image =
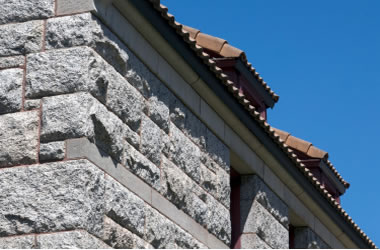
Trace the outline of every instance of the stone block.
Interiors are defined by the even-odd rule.
[[[160,177],[160,169],[146,158],[139,152],[132,147],[130,145],[126,150],[127,155],[126,157],[126,161],[124,164],[131,172],[138,176],[151,186],[157,190],[159,189]]]
[[[62,162],[37,165],[26,167],[16,167],[4,169],[0,171],[0,199],[2,206],[0,206],[0,237],[22,234],[62,231],[77,229],[83,229],[95,235],[99,235],[102,233],[104,209],[104,173],[87,160],[77,160]]]
[[[39,109],[41,106],[41,100],[39,99],[28,99],[30,100],[25,100],[24,105],[24,109],[26,110],[30,110]]]
[[[173,98],[170,104],[170,117],[172,122],[185,134],[195,143],[202,148],[206,148],[206,139],[207,129],[205,125],[177,98]]]
[[[82,248],[87,249],[108,249],[112,248],[97,238],[93,236],[87,232],[82,230],[80,231],[73,231],[53,233],[37,235],[36,238],[36,242],[37,248],[46,249],[78,249]]]
[[[36,163],[37,159],[39,117],[39,113],[35,111],[26,112],[1,115],[0,117],[0,167],[4,167],[25,164],[31,164]]]
[[[175,125],[171,123],[170,131],[171,131],[170,143],[167,143],[170,145],[166,145],[169,158],[171,160],[187,174],[191,178],[198,183],[200,183],[200,171],[199,167],[201,163],[200,159],[201,154],[200,149],[181,132]]]
[[[144,233],[145,218],[144,201],[132,193],[127,189],[119,183],[115,181],[111,178],[107,177],[106,180],[105,191],[106,213],[107,216],[120,225],[124,227],[133,233],[141,237]]]
[[[65,142],[63,141],[57,141],[59,142],[42,143],[40,146],[40,153],[39,155],[40,161],[50,161],[63,160],[65,156]]]
[[[22,102],[22,93],[23,73],[23,69],[9,69],[5,70],[1,70],[0,73],[0,114],[16,112],[21,110]]]
[[[40,19],[44,19],[50,17],[54,15],[54,0],[30,0],[26,1],[14,0],[0,0],[0,24],[19,22],[24,22],[29,20]]]
[[[127,151],[130,145],[138,147],[139,143],[139,136],[125,124],[115,115],[107,110],[101,103],[88,93],[74,93],[76,94],[62,95],[42,98],[43,104],[42,122],[41,139],[42,142],[59,141],[75,138],[86,137],[93,140],[116,160],[121,163],[125,163]]]
[[[187,249],[198,248],[205,248],[205,246],[194,238],[165,217],[163,216],[155,210],[147,206],[147,211],[146,232],[143,238],[155,248],[183,248]]]
[[[204,99],[201,99],[200,110],[201,108],[200,116],[203,121],[207,124],[209,128],[213,130],[220,138],[224,138],[225,133],[224,129],[225,125],[224,122],[220,116],[208,105]]]
[[[223,142],[219,140],[211,130],[207,129],[206,134],[206,150],[207,152],[210,156],[217,164],[228,172],[230,171],[230,154],[229,149]]]
[[[241,241],[241,248],[244,249],[271,249],[271,247],[264,242],[264,241],[257,236],[257,234],[242,234],[240,239]]]
[[[18,236],[4,237],[0,237],[0,248],[3,249],[32,249],[36,247],[35,244],[35,236],[33,235],[27,235],[25,236]]]
[[[119,72],[124,76],[126,75],[127,71],[128,53],[127,55],[128,50],[124,44],[105,26],[94,16],[90,13],[83,13],[85,14],[74,15],[56,18],[48,20],[46,34],[46,49],[51,50],[51,49],[64,48],[79,46],[88,46],[92,48],[96,51],[110,64]],[[80,1],[76,0],[76,5],[80,5]],[[60,3],[67,2],[67,0],[63,1],[61,0]]]
[[[43,22],[44,21],[30,21],[30,22],[11,24],[4,25],[0,25],[0,32],[2,35],[0,38],[0,57],[9,56],[22,55],[26,54],[40,51],[42,48]],[[1,13],[1,6],[0,11]]]
[[[152,246],[137,236],[121,226],[109,218],[105,217],[104,231],[104,235],[102,236],[102,240],[106,243],[113,248],[120,249],[128,249],[153,248]]]
[[[11,68],[21,67],[24,66],[25,62],[25,57],[23,56],[13,56],[11,57],[0,57],[0,69]]]
[[[149,117],[144,116],[142,121],[141,134],[141,146],[140,151],[150,160],[159,167],[161,160],[161,152],[163,148],[163,131],[152,121],[148,118]]]
[[[307,249],[326,249],[330,248],[320,237],[309,228],[307,227],[299,227],[294,229],[294,247],[300,249],[298,248]]]
[[[150,85],[151,92],[149,96],[149,106],[148,113],[150,118],[161,128],[167,133],[169,133],[170,115],[170,104],[175,97],[165,85],[161,81],[157,80],[151,82],[151,87]]]
[[[202,194],[203,198],[207,206],[207,221],[206,226],[208,230],[227,245],[230,245],[231,237],[231,228],[230,211],[215,199],[215,198],[208,194]]]
[[[289,210],[287,206],[257,175],[246,175],[241,177],[241,200],[247,203],[259,202],[265,209],[285,227],[288,228],[289,224]]]
[[[272,248],[289,248],[289,234],[288,230],[273,217],[260,203],[243,200],[241,203],[241,220],[240,224],[242,228],[242,233],[254,233],[258,235],[262,240]]]
[[[110,109],[133,129],[136,130],[139,128],[142,114],[145,105],[143,96],[108,64],[90,48],[84,47],[70,49],[45,52],[28,56],[27,84],[26,91],[26,96],[30,98],[37,98],[47,96],[72,93],[82,91],[90,93],[103,103],[107,105]]]

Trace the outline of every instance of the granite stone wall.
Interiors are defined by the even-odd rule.
[[[0,204],[0,248],[64,248],[68,247],[93,248],[168,248],[205,248],[209,245],[184,229],[176,219],[169,219],[141,198],[142,194],[130,190],[88,159],[67,159],[67,140],[78,138],[87,138],[122,168],[136,176],[202,227],[225,246],[229,246],[231,237],[229,168],[230,164],[229,150],[204,123],[199,120],[166,86],[159,77],[150,72],[140,59],[91,13],[85,13],[60,17],[55,15],[55,0],[0,0]]]
[[[240,239],[242,248],[266,248],[284,249],[289,248],[289,213],[287,205],[256,175],[246,175],[241,177],[240,196],[240,217],[241,237]]]

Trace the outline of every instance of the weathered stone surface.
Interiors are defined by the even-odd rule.
[[[200,183],[200,169],[199,167],[201,163],[200,158],[201,153],[198,147],[183,134],[175,125],[171,123],[170,129],[171,133],[170,142],[166,145],[167,149],[164,151],[168,153],[168,157],[190,177],[198,183]]]
[[[65,155],[65,142],[63,141],[57,141],[59,142],[43,143],[40,146],[40,153],[39,158],[40,156],[40,161],[49,161],[60,160],[64,159]]]
[[[127,50],[129,57],[127,68],[127,72],[126,77],[128,81],[129,82],[146,98],[148,99],[151,95],[151,86],[154,85],[159,86],[161,83],[145,65],[135,56],[133,52]]]
[[[45,234],[37,235],[36,238],[37,248],[48,249],[70,249],[74,248],[75,249],[83,248],[88,249],[108,249],[112,248],[97,238],[93,236],[87,232],[82,230],[80,231],[74,231],[54,233]]]
[[[240,239],[241,241],[241,248],[244,249],[271,249],[271,247],[266,244],[262,239],[255,234],[242,234]]]
[[[122,163],[126,162],[126,155],[130,144],[138,148],[139,142],[139,136],[125,124],[115,115],[107,110],[101,103],[88,93],[74,93],[76,94],[63,95],[43,98],[43,112],[42,119],[41,142],[62,141],[66,139],[85,137],[93,140],[116,160]]]
[[[90,119],[91,115],[96,113],[97,107],[94,97],[93,99],[88,93],[80,93],[76,94],[64,95],[42,98],[43,105],[42,118],[41,142],[62,141],[66,139],[73,138],[85,137],[94,138],[94,126]]]
[[[13,166],[23,164],[31,164],[37,162],[38,133],[39,119],[39,113],[34,111],[28,112],[9,114],[0,116],[0,167]]]
[[[218,168],[216,173],[217,179],[217,193],[218,191],[216,198],[225,206],[229,209],[230,207],[230,196],[231,190],[230,181],[230,177],[229,173],[226,172],[220,168]]]
[[[25,57],[23,56],[15,56],[11,57],[0,57],[0,69],[8,68],[12,68],[19,67],[23,66],[25,62]]]
[[[146,232],[143,238],[155,248],[184,248],[188,249],[195,248],[205,248],[205,246],[196,240],[183,230],[170,221],[155,210],[147,206],[147,211]]]
[[[37,165],[28,167],[17,167],[4,169],[0,171],[0,221],[0,237],[4,236],[31,233],[50,232],[82,228],[93,234],[98,235],[102,233],[103,218],[104,212],[104,173],[87,160],[76,160],[64,162]]]
[[[207,221],[206,225],[207,229],[219,239],[223,241],[227,245],[229,245],[231,240],[231,226],[230,213],[228,209],[226,208],[210,195],[208,194],[204,194],[204,200],[207,205]]]
[[[241,192],[241,200],[248,202],[246,203],[258,202],[275,218],[285,227],[288,228],[289,224],[289,214],[287,205],[271,191],[269,187],[256,175],[246,175],[241,177],[241,190],[245,190],[245,192]]]
[[[126,148],[126,161],[124,164],[131,172],[138,176],[153,187],[154,188],[158,190],[159,189],[160,179],[160,169],[146,158],[139,152],[132,147],[130,146]]]
[[[112,220],[107,217],[105,218],[104,233],[102,240],[113,248],[120,249],[134,249],[149,248],[153,248],[152,246],[128,230],[119,225]]]
[[[31,22],[12,24],[4,25],[0,25],[0,34],[2,34],[0,37],[0,56],[7,56],[20,55],[40,51],[42,47],[43,21],[29,21]],[[1,12],[1,6],[0,8],[0,14]]]
[[[24,107],[25,110],[29,110],[38,109],[41,107],[41,100],[39,99],[33,99],[31,100],[25,100]]]
[[[14,0],[0,0],[0,24],[15,22],[22,22],[34,19],[41,19],[49,17],[54,15],[54,0],[30,0],[26,1]]]
[[[140,123],[142,118],[143,111],[145,107],[145,101],[141,94],[127,82],[122,77],[119,82],[113,83],[109,83],[107,91],[107,100],[106,105],[109,107],[125,122],[136,132],[140,127]]]
[[[159,167],[161,160],[161,152],[163,148],[163,132],[155,123],[145,116],[144,117],[142,121],[141,134],[141,146],[140,151],[149,159],[155,164]]]
[[[54,95],[72,93],[82,91],[89,92],[112,110],[125,122],[134,130],[138,129],[140,124],[142,113],[145,106],[144,97],[118,73],[98,55],[92,49],[85,47],[53,51],[28,56],[27,81],[26,95],[30,98],[36,98]]]
[[[119,224],[138,236],[143,236],[144,232],[145,218],[144,201],[136,196],[123,186],[111,178],[107,176],[106,183],[105,199],[106,203],[106,215]]]
[[[174,98],[170,104],[170,113],[171,111],[170,117],[172,122],[185,134],[195,143],[199,146],[204,149],[206,147],[206,143],[207,129],[205,125],[186,107],[183,104],[178,98]]]
[[[90,13],[85,13],[83,14],[75,15],[51,19],[49,19],[47,23],[46,42],[46,49],[52,49],[79,46],[89,46],[95,49],[105,60],[116,68],[122,75],[126,75],[128,56],[126,47],[121,42],[118,38],[95,17]]]
[[[227,146],[217,138],[211,130],[207,129],[206,138],[206,150],[207,152],[216,163],[228,172],[229,172],[230,168],[230,154],[229,150]]]
[[[289,234],[288,230],[273,217],[260,203],[256,202],[249,201],[243,200],[241,203],[241,220],[240,224],[242,228],[242,233],[255,233],[265,242],[272,248],[289,248]]]
[[[170,115],[170,104],[175,97],[165,85],[157,79],[150,82],[150,89],[151,91],[149,97],[149,106],[148,113],[150,118],[161,128],[167,133],[169,133]]]
[[[33,235],[27,235],[25,236],[16,236],[0,238],[0,248],[3,249],[30,249],[35,248],[35,236]]]
[[[327,249],[332,248],[326,244],[320,237],[309,228],[307,227],[299,227],[294,229],[294,248],[300,249]]]
[[[1,70],[0,73],[0,114],[15,112],[21,110],[22,102],[22,91],[23,73],[23,69],[9,69],[5,70]]]

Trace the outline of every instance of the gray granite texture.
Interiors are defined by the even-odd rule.
[[[40,19],[44,19],[50,17],[54,15],[54,0],[30,0],[26,1],[14,0],[0,0],[0,24],[20,22],[24,22],[29,20]]]
[[[23,70],[21,69],[7,69],[5,70],[0,70],[0,114],[15,112],[21,110],[22,104],[22,94]]]
[[[327,249],[332,248],[326,244],[318,235],[309,228],[307,227],[298,227],[294,229],[294,247],[300,249]]]

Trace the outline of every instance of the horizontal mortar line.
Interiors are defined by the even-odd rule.
[[[98,167],[109,176],[114,179],[123,186],[143,200],[143,201],[156,210],[175,224],[204,244],[209,247],[209,243],[193,233],[191,233],[189,228],[185,228],[184,226],[178,225],[174,218],[167,212],[162,211],[162,209],[153,204],[152,200],[148,201],[140,196],[136,191],[131,190],[131,187],[128,187],[119,180],[119,177],[116,177],[110,174],[107,170],[91,159],[91,156],[85,154],[77,157],[72,157],[75,159],[82,159],[84,158]],[[225,243],[218,239],[206,229],[192,218],[181,210],[177,208],[177,207],[149,185],[142,180],[137,176],[131,172],[123,165],[119,164],[127,172],[135,177],[137,181],[141,182],[140,184],[148,187],[151,191],[156,193],[156,196],[170,204],[173,208],[189,221],[193,222],[200,227],[199,229],[205,231],[199,234],[205,234],[215,239],[218,243],[217,248],[219,248],[223,245],[225,247],[229,248]],[[93,147],[100,151],[110,159],[113,165],[115,165],[113,159],[109,155],[99,148],[96,144],[92,143],[86,138],[79,138],[75,139],[69,139],[68,142],[73,141],[79,141],[83,142],[83,139],[87,143],[86,148]],[[73,160],[68,154],[68,161]],[[100,155],[101,158],[105,158],[104,156]],[[70,147],[68,144],[68,148]]]

